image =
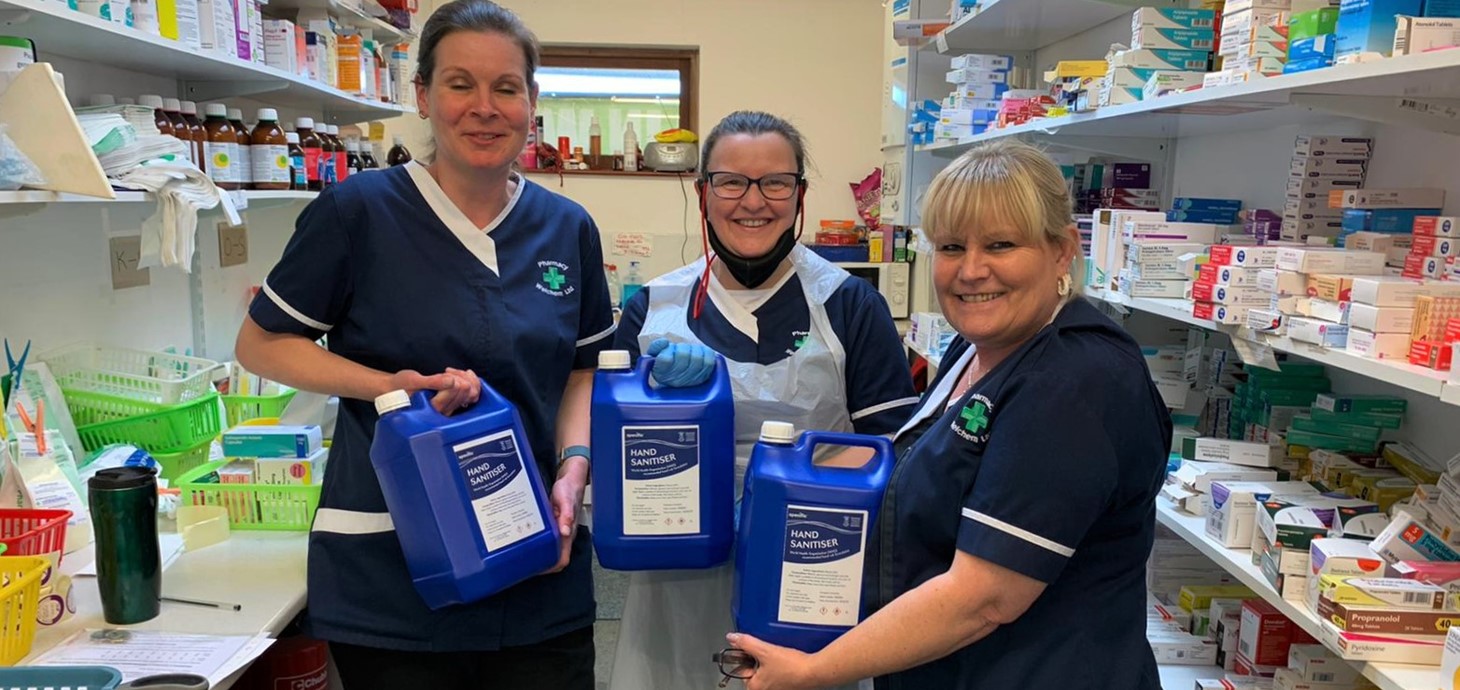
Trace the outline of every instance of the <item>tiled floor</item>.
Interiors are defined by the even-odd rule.
[[[619,619],[622,613],[627,586],[627,576],[623,573],[602,570],[595,561],[593,568],[595,591],[598,607],[598,621],[595,625],[596,667],[597,690],[607,690],[619,629]]]

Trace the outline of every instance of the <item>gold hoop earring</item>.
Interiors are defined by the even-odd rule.
[[[1070,295],[1073,288],[1073,280],[1071,275],[1067,273],[1059,278],[1057,282],[1057,294],[1062,298]]]

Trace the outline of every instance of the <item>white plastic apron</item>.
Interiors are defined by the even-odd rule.
[[[734,629],[730,609],[733,586],[733,563],[710,569],[631,573],[609,690],[710,690],[722,679],[710,655],[726,646],[724,635]],[[738,499],[751,450],[759,437],[762,421],[789,421],[799,430],[852,432],[844,381],[845,349],[830,325],[824,303],[850,275],[798,244],[789,257],[810,309],[810,335],[792,356],[770,365],[727,360],[735,400],[736,432],[736,494]],[[675,342],[702,344],[687,323],[696,281],[704,272],[704,258],[649,282],[649,307],[638,340],[642,352],[654,339],[663,337]],[[753,323],[755,318],[735,302],[715,304],[731,323]]]

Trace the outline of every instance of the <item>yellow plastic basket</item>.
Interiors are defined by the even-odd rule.
[[[265,396],[223,395],[222,399],[227,415],[227,423],[229,427],[237,426],[249,420],[261,418],[278,418],[290,401],[294,398],[296,391],[291,390],[277,395]]]
[[[321,486],[317,484],[299,485],[219,484],[215,477],[209,482],[210,475],[226,464],[227,460],[210,462],[182,475],[177,481],[183,505],[213,505],[225,507],[228,511],[231,529],[266,531],[308,531],[320,498]]]
[[[0,557],[0,581],[5,583],[0,589],[0,666],[13,666],[30,653],[36,631],[41,579],[51,563],[45,558],[25,556]]]

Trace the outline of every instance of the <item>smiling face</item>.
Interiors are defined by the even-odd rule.
[[[732,252],[744,258],[756,258],[769,254],[783,233],[791,227],[795,219],[797,204],[797,190],[792,189],[787,199],[767,199],[758,186],[752,182],[739,199],[722,198],[714,188],[723,177],[715,173],[733,173],[752,179],[781,174],[797,174],[798,168],[794,149],[786,138],[776,133],[734,134],[725,136],[715,143],[704,168],[711,175],[711,182],[704,191],[706,218],[719,240]],[[765,186],[772,186],[772,181],[762,181]],[[739,193],[741,189],[735,188],[730,194]]]
[[[460,30],[452,32],[440,40],[435,49],[435,62],[429,85],[417,85],[418,110],[429,118],[437,149],[436,160],[457,170],[506,171],[524,148],[537,97],[536,84],[528,84],[526,59],[521,46],[510,37],[496,32]]]

